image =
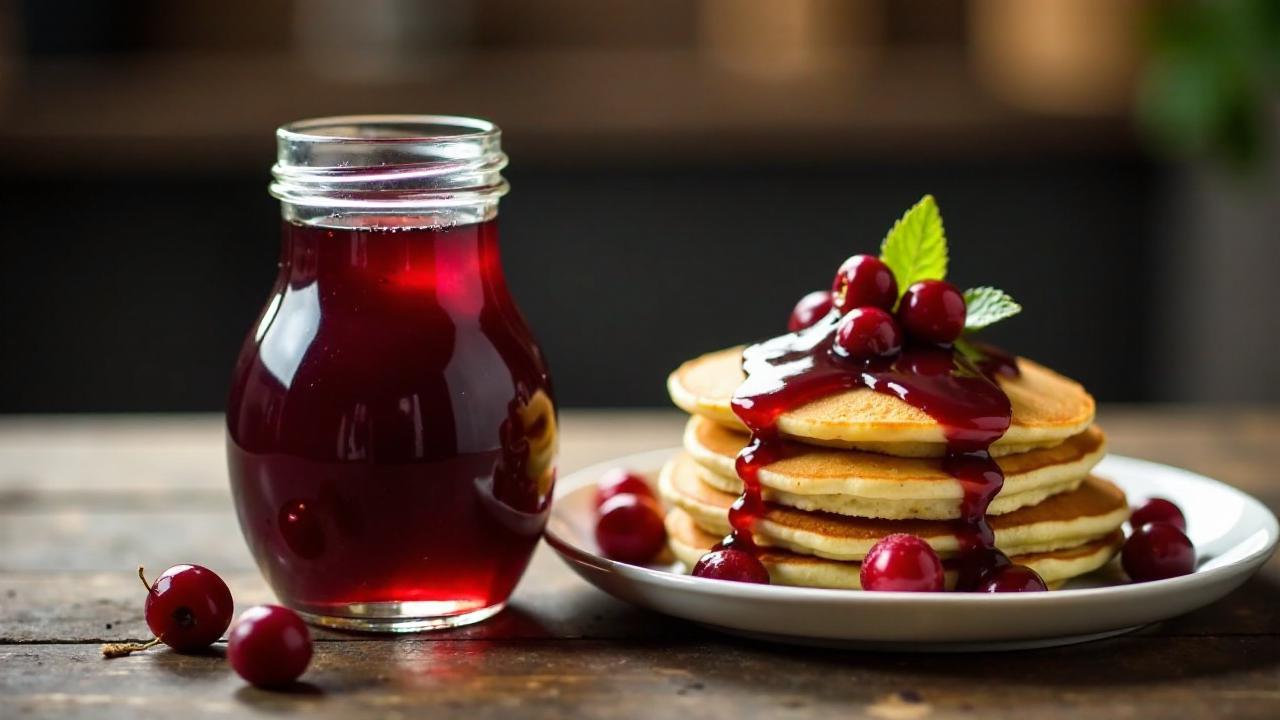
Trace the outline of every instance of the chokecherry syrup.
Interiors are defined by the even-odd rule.
[[[227,443],[231,485],[243,533],[265,576],[286,606],[320,615],[339,615],[354,605],[421,603],[423,615],[459,614],[504,602],[522,574],[545,524],[554,479],[555,413],[545,362],[507,290],[499,259],[495,221],[442,228],[325,228],[285,223],[279,274],[266,310],[240,352],[229,401]]]
[[[832,394],[862,387],[894,396],[928,414],[942,426],[947,445],[942,467],[961,483],[964,491],[960,516],[954,523],[962,554],[956,564],[963,569],[959,589],[969,590],[979,575],[1005,560],[994,548],[994,535],[986,519],[986,509],[1003,486],[1003,474],[989,453],[989,446],[1006,432],[1012,419],[1009,399],[993,380],[996,375],[1017,375],[1015,359],[986,345],[978,348],[981,357],[970,357],[954,348],[931,345],[906,346],[897,356],[858,361],[837,356],[831,349],[839,315],[834,312],[810,327],[748,347],[743,354],[743,369],[748,377],[732,398],[732,409],[751,433],[750,441],[737,457],[736,468],[744,490],[728,512],[733,531],[722,545],[755,551],[751,527],[765,511],[758,474],[761,469],[782,457],[783,446],[777,427],[778,418],[787,411]]]

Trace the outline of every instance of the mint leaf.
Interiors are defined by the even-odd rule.
[[[897,221],[882,242],[880,259],[892,270],[898,286],[899,297],[915,282],[928,279],[944,279],[947,271],[948,257],[947,243],[940,214],[933,196],[927,194]]]
[[[963,294],[967,309],[964,332],[971,332],[979,330],[1017,314],[1022,310],[1021,306],[1010,296],[1001,290],[989,286],[967,289]]]
[[[962,336],[954,342],[953,347],[975,367],[981,363],[986,359],[986,355],[968,339]]]

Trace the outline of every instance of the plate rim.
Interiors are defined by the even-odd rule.
[[[726,582],[614,561],[583,548],[555,531],[558,501],[596,479],[607,470],[620,465],[656,466],[684,448],[675,446],[628,454],[598,462],[571,473],[556,484],[550,516],[543,534],[548,543],[563,560],[632,579],[676,586],[714,596],[774,601],[876,603],[909,601],[913,604],[942,607],[975,602],[979,597],[972,593],[917,593],[897,591],[868,592],[848,589],[799,587]],[[1222,481],[1186,469],[1138,458],[1109,453],[1104,460],[1150,471],[1171,472],[1188,480],[1214,485],[1262,511],[1261,517],[1270,539],[1264,546],[1228,563],[1184,576],[1148,582],[1090,588],[1063,589],[1047,593],[1021,593],[981,595],[981,602],[998,606],[1012,604],[1056,604],[1068,599],[1079,601],[1110,600],[1120,593],[1135,601],[1181,589],[1190,590],[1211,586],[1228,580],[1248,567],[1250,574],[1274,553],[1280,540],[1280,522],[1270,508],[1251,495]]]

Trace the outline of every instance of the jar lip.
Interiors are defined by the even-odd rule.
[[[495,123],[484,119],[463,116],[416,114],[371,114],[322,117],[301,120],[282,125],[277,129],[276,136],[280,141],[310,143],[355,144],[424,143],[492,138],[500,135],[500,130]],[[413,127],[421,128],[423,132],[412,132]],[[379,133],[380,128],[389,131],[384,134]],[[457,130],[454,132],[440,132],[445,130]]]
[[[474,217],[476,222],[494,216],[498,200],[509,188],[501,173],[507,164],[498,126],[484,119],[447,115],[381,114],[324,117],[295,121],[277,128],[277,154],[268,191],[282,202],[287,216],[309,223],[350,222],[353,217],[411,213],[448,218],[451,223]]]

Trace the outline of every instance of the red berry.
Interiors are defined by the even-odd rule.
[[[702,556],[693,569],[692,574],[696,577],[746,583],[769,584],[770,578],[767,571],[759,559],[752,554],[743,550],[730,548],[710,551]]]
[[[858,307],[872,306],[890,311],[898,298],[898,287],[892,272],[880,259],[870,255],[860,254],[848,258],[840,267],[833,282],[832,291],[833,304],[840,313],[844,314]]]
[[[800,299],[793,309],[788,322],[788,332],[795,332],[811,326],[830,312],[832,308],[832,298],[830,292],[819,290],[807,294]]]
[[[942,564],[937,554],[926,542],[915,536],[904,534],[895,534],[884,537],[871,548],[861,564],[860,581],[863,590],[878,591],[938,592],[944,590],[944,573]]]
[[[311,637],[307,627],[301,618],[290,609],[273,605],[262,605],[248,609],[241,614],[229,637],[227,657],[234,670],[246,681],[258,687],[273,688],[284,686],[296,680],[307,668],[313,653]]]
[[[642,476],[628,471],[622,468],[615,468],[608,471],[598,480],[595,498],[595,503],[597,508],[612,497],[623,494],[632,494],[653,498],[653,492],[651,488]]]
[[[963,331],[966,314],[966,305],[962,294],[951,284],[938,280],[925,280],[912,284],[903,296],[898,311],[898,316],[906,333],[920,341],[945,344],[955,341]]]
[[[1150,523],[1139,526],[1126,541],[1122,550],[1122,564],[1125,571],[1132,580],[1142,582],[1164,579],[1190,574],[1194,570],[1196,555],[1193,544],[1179,528],[1167,523]]]
[[[978,588],[978,592],[995,593],[1020,592],[1040,592],[1047,591],[1047,585],[1038,573],[1029,567],[1021,565],[1007,565],[996,569],[988,574]]]
[[[879,356],[891,355],[901,350],[902,340],[902,333],[892,316],[886,311],[873,307],[860,307],[851,311],[842,318],[837,326],[833,347],[836,353],[844,357],[861,360]]]
[[[312,503],[304,500],[295,500],[284,503],[279,512],[277,520],[281,535],[289,549],[303,559],[314,559],[323,554],[326,544],[324,532],[318,515],[315,511]]]
[[[625,563],[641,565],[651,562],[662,550],[666,542],[666,535],[661,511],[657,503],[650,497],[632,494],[621,494],[611,498],[600,507],[595,533],[597,543],[605,557]]]
[[[218,640],[229,626],[234,608],[232,596],[225,582],[214,572],[201,566],[184,564],[168,568],[151,584],[144,606],[144,615],[150,631],[165,644],[180,652],[193,652],[207,647]]]
[[[1185,533],[1186,529],[1186,523],[1185,516],[1175,504],[1168,500],[1161,498],[1151,498],[1132,512],[1130,519],[1131,527],[1138,528],[1149,523],[1161,522],[1173,525]]]

